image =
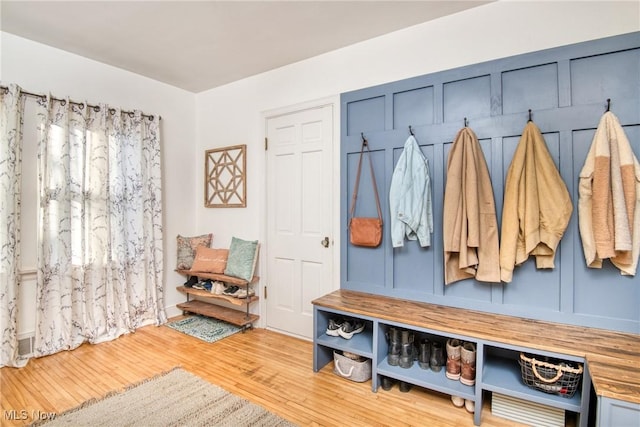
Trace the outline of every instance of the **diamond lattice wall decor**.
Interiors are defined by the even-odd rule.
[[[246,207],[246,145],[238,145],[208,150],[205,153],[205,207]]]

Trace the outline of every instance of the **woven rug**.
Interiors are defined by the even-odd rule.
[[[175,368],[171,371],[159,375],[132,386],[121,392],[113,393],[100,400],[90,400],[76,408],[58,415],[53,420],[38,424],[49,427],[64,426],[100,426],[109,427],[132,426],[227,426],[231,427],[252,426],[284,426],[288,427],[295,425],[257,405],[230,393],[180,368]]]
[[[198,315],[195,315],[179,320],[167,323],[166,326],[181,332],[200,339],[207,342],[211,343],[241,331],[241,328],[220,320]]]

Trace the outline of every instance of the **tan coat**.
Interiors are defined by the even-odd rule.
[[[500,273],[498,231],[492,185],[484,156],[476,136],[472,130],[466,127],[458,132],[448,157],[447,172],[447,180],[444,197],[443,222],[445,285],[461,280],[474,277],[477,281],[492,282],[500,282]]]
[[[570,220],[573,208],[569,193],[548,150],[544,139],[538,127],[532,122],[528,122],[515,152],[506,177],[502,217],[500,252],[501,280],[511,283],[514,267],[524,263],[531,255],[536,257],[536,268],[554,268],[554,260],[557,246],[565,231]]]
[[[622,275],[635,275],[640,251],[640,165],[616,116],[608,111],[602,117],[595,133],[591,147],[580,175],[579,192],[579,227],[587,266],[593,268],[601,268],[603,260],[609,258],[614,265],[621,270]]]

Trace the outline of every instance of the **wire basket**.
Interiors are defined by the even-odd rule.
[[[527,386],[547,393],[554,394],[569,398],[573,396],[577,389],[582,377],[583,369],[582,365],[556,359],[545,357],[541,360],[534,359],[534,356],[521,353],[520,358],[521,373],[523,381]]]

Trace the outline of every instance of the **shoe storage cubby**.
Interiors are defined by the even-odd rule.
[[[378,359],[375,372],[378,376],[377,386],[381,384],[381,377],[384,376],[425,388],[475,401],[475,386],[464,385],[458,380],[453,380],[446,377],[446,341],[450,338],[460,338],[440,335],[431,331],[389,323],[379,323],[377,330],[378,336],[377,342],[378,346],[377,351]],[[443,350],[443,364],[438,372],[430,368],[424,369],[420,367],[418,361],[414,361],[409,369],[390,365],[388,360],[389,344],[389,331],[392,327],[407,330],[413,335],[414,343],[425,339],[431,342],[439,342]]]
[[[374,321],[370,318],[355,316],[346,312],[323,310],[317,310],[314,319],[314,371],[318,371],[328,363],[333,361],[333,351],[338,350],[352,353],[367,358],[374,360],[374,343]],[[327,335],[327,329],[331,319],[339,320],[337,319],[356,321],[361,321],[364,325],[364,330],[353,335],[350,339],[346,339],[340,336],[335,336]]]

